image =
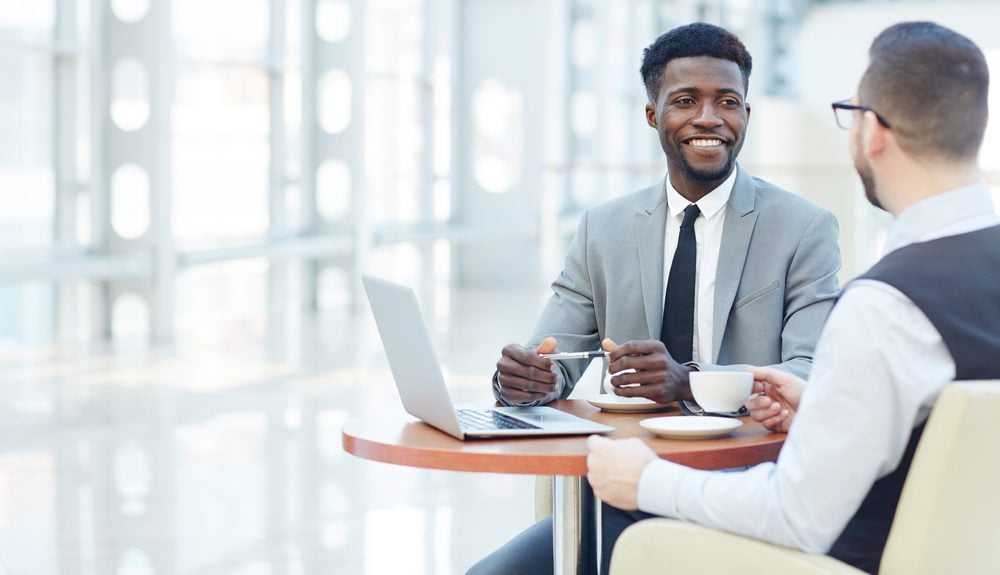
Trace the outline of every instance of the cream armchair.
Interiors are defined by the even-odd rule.
[[[946,387],[936,405],[919,444],[905,484],[879,570],[879,575],[920,575],[1000,573],[1000,380],[993,381],[957,382]],[[623,533],[615,548],[611,563],[611,575],[739,573],[743,575],[786,573],[805,574],[859,574],[863,572],[826,556],[809,554],[688,523],[665,519],[652,519],[635,524]]]

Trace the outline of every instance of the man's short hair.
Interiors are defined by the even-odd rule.
[[[890,124],[900,146],[904,151],[919,157],[933,157],[954,160],[975,159],[983,139],[988,117],[989,72],[983,53],[971,40],[951,30],[931,22],[905,22],[887,28],[874,41],[869,51],[870,63],[859,84],[858,97],[862,105],[870,106]]]
[[[743,79],[745,97],[752,67],[752,58],[741,41],[732,33],[718,26],[705,23],[694,23],[678,27],[663,34],[644,50],[640,71],[650,102],[654,102],[659,90],[659,84],[669,61],[676,58],[705,56],[732,61],[740,68]]]

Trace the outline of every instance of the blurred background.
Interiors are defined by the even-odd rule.
[[[638,71],[643,47],[674,26],[702,19],[739,34],[755,59],[748,98],[753,110],[742,166],[833,211],[840,220],[845,282],[878,258],[889,219],[866,203],[847,154],[847,133],[837,128],[828,104],[852,96],[874,35],[898,20],[931,19],[964,33],[982,46],[996,75],[1000,69],[1000,1],[597,0],[0,0],[0,574],[457,573],[531,522],[532,478],[419,470],[367,462],[342,453],[339,428],[349,417],[399,406],[358,278],[372,272],[416,287],[456,400],[490,402],[489,379],[502,344],[527,339],[583,209],[658,181],[666,167],[655,133],[644,121],[645,94]],[[1000,198],[1000,124],[990,124],[980,161],[996,197]]]

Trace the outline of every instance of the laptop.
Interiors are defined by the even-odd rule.
[[[549,407],[508,407],[456,408],[452,402],[414,291],[409,287],[365,274],[362,279],[376,323],[403,406],[408,413],[437,428],[459,439],[497,437],[505,438],[556,435],[596,434],[611,432],[614,428],[578,417]]]

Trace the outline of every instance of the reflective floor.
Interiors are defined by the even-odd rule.
[[[30,346],[0,345],[0,573],[13,575],[92,574],[138,575],[195,574],[457,574],[531,522],[533,479],[529,476],[461,473],[407,468],[361,460],[341,450],[340,426],[351,417],[399,403],[369,311],[344,310],[277,322],[258,339],[235,332],[220,343],[196,344],[179,339],[177,345]],[[502,344],[527,338],[542,303],[542,292],[509,290],[502,292],[458,292],[423,301],[455,401],[491,402],[488,381]]]

